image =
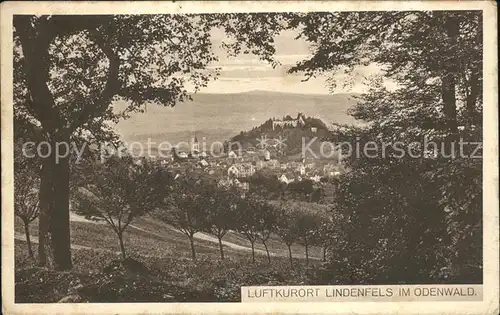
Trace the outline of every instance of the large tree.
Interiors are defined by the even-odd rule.
[[[271,61],[273,52],[272,35],[283,28],[274,15],[255,14],[251,15],[238,14],[230,15],[61,15],[43,16],[14,15],[14,86],[16,111],[25,115],[32,124],[40,129],[39,140],[49,142],[47,157],[43,159],[40,189],[40,250],[51,232],[50,242],[56,269],[71,269],[69,218],[69,199],[70,161],[67,147],[59,143],[68,143],[82,130],[92,131],[105,125],[105,121],[114,121],[127,116],[129,112],[141,111],[148,102],[171,106],[188,98],[187,85],[197,90],[205,85],[218,71],[210,71],[207,66],[217,59],[211,50],[210,31],[216,27],[223,27],[235,40],[224,46],[232,53],[258,53],[263,59]],[[118,115],[110,105],[118,99],[127,100],[128,107]],[[58,159],[56,150],[64,157]]]
[[[466,121],[473,126],[481,121],[480,112],[482,89],[482,16],[481,11],[395,11],[391,12],[360,12],[310,13],[292,19],[291,25],[300,27],[300,37],[312,43],[314,50],[312,57],[300,62],[289,71],[293,72],[304,71],[308,77],[321,73],[330,73],[341,70],[352,73],[358,66],[373,63],[383,66],[386,75],[419,98],[414,101],[429,105],[431,100],[440,105],[439,109],[445,129],[452,135],[457,135],[458,101],[463,102]],[[333,87],[339,83],[332,78]]]
[[[304,14],[291,20],[294,27],[300,26],[300,35],[312,44],[314,51],[311,58],[298,63],[291,72],[305,71],[307,78],[321,73],[332,75],[330,82],[335,89],[335,72],[344,71],[354,73],[358,66],[374,64],[381,68],[380,76],[368,81],[371,86],[351,111],[352,115],[364,123],[363,127],[346,127],[335,132],[334,141],[346,141],[363,146],[371,140],[379,144],[376,157],[363,155],[344,160],[352,166],[352,172],[341,177],[337,183],[336,198],[339,210],[345,219],[337,248],[351,258],[343,267],[353,283],[399,282],[423,282],[438,278],[446,267],[453,266],[456,273],[452,278],[457,281],[478,281],[481,277],[481,159],[459,156],[458,138],[467,141],[481,141],[482,85],[482,16],[480,11],[395,11],[391,12],[353,12]],[[423,148],[424,140],[436,143],[437,148]],[[396,84],[396,89],[387,88],[388,79]],[[465,153],[471,154],[474,148],[465,147]],[[407,154],[394,147],[397,142]]]

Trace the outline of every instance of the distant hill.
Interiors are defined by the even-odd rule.
[[[345,112],[351,106],[356,103],[351,94],[316,95],[308,94],[300,94],[260,91],[251,91],[251,92],[228,94],[195,94],[192,101],[181,103],[172,108],[153,105],[148,105],[146,112],[134,114],[128,119],[119,123],[116,127],[117,132],[127,141],[133,141],[146,142],[149,137],[157,142],[166,141],[174,142],[183,141],[189,141],[190,137],[196,132],[207,138],[208,146],[213,141],[224,141],[244,130],[250,130],[272,117],[282,117],[283,115],[301,112],[309,116],[321,119],[327,126],[331,123],[350,124],[357,122]],[[125,103],[116,103],[115,108],[123,108]]]

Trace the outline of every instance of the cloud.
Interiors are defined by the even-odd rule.
[[[380,66],[374,63],[367,66],[357,66],[351,74],[344,73],[341,69],[335,73],[327,73],[310,79],[306,82],[301,82],[305,78],[303,73],[288,74],[287,70],[298,62],[310,58],[313,52],[308,42],[302,39],[295,39],[298,35],[297,31],[287,31],[274,38],[274,45],[276,49],[275,57],[281,64],[273,68],[270,63],[260,60],[258,56],[251,54],[229,57],[221,47],[222,42],[228,39],[223,30],[219,29],[214,31],[212,35],[213,45],[220,60],[211,67],[220,69],[220,76],[217,81],[210,82],[202,92],[209,93],[234,93],[255,90],[262,90],[314,94],[329,94],[331,85],[327,85],[326,81],[327,77],[334,77],[338,84],[333,92],[340,93],[361,93],[367,91],[367,79],[373,75],[378,75],[382,74]]]

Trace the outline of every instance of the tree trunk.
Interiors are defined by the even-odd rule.
[[[53,205],[52,198],[51,167],[51,163],[48,158],[43,161],[41,176],[39,195],[40,212],[39,215],[39,229],[38,238],[39,236],[38,252],[39,266],[43,267],[48,265],[48,244],[50,217]]]
[[[188,235],[188,236],[190,243],[192,258],[194,260],[196,260],[196,254],[194,244],[194,235]]]
[[[290,265],[290,267],[293,268],[293,260],[291,248],[291,243],[290,245],[288,244],[287,243],[289,255]]]
[[[467,121],[469,126],[478,124],[480,118],[478,114],[476,109],[476,105],[477,99],[482,88],[481,83],[480,85],[479,76],[475,69],[472,72],[471,77],[469,81],[470,89],[469,93],[467,96],[466,104],[467,116]]]
[[[310,265],[309,264],[309,260],[308,249],[308,245],[309,244],[305,243],[305,250],[306,262],[306,266]]]
[[[23,220],[24,224],[24,225],[26,240],[28,248],[29,257],[32,259],[34,258],[34,255],[32,249],[31,241],[30,239],[29,224],[28,222]]]
[[[224,254],[222,241],[222,237],[218,236],[219,245],[221,260],[224,260]]]
[[[265,248],[267,256],[268,261],[269,265],[271,262],[271,258],[270,253],[268,249],[267,245],[265,241],[262,241],[263,244]]]
[[[454,58],[453,49],[456,49],[457,39],[459,31],[459,24],[456,17],[446,14],[444,17],[444,24],[448,40],[449,47],[453,47],[448,58],[443,60],[442,89],[442,97],[444,105],[444,109],[446,128],[451,134],[447,142],[455,141],[458,134],[458,132],[456,102],[456,63]]]
[[[469,119],[468,120],[469,125],[481,125],[482,118],[477,111],[476,104],[481,95],[481,91],[483,90],[481,71],[483,65],[482,58],[476,58],[475,64],[471,65],[471,76],[468,84],[470,88],[466,104],[467,111]],[[479,28],[476,36],[475,41],[476,45],[481,45],[483,38],[483,33],[482,28]],[[479,15],[479,25],[482,25],[483,21],[482,15]]]
[[[55,269],[62,270],[72,269],[71,259],[69,225],[69,157],[64,158],[59,161],[55,161],[56,149],[66,149],[57,146],[57,142],[65,142],[69,147],[69,135],[62,133],[65,126],[64,120],[60,116],[56,108],[53,95],[47,85],[49,74],[49,46],[52,39],[50,32],[45,31],[37,33],[29,16],[17,16],[13,21],[18,32],[24,57],[24,64],[26,72],[26,81],[33,103],[31,107],[36,117],[41,123],[43,130],[47,133],[51,151],[49,157],[44,162],[52,165],[42,173],[43,191],[41,204],[45,217],[41,216],[40,225],[41,232],[39,249],[41,254],[40,265],[47,265],[47,260],[45,247],[49,232],[51,241],[51,250],[54,257]],[[68,152],[63,152],[59,150],[58,155],[67,155]],[[47,185],[53,189],[48,190]]]
[[[252,256],[252,263],[255,263],[255,252],[254,245],[255,241],[249,241],[251,242]]]
[[[51,214],[50,221],[51,246],[53,252],[55,269],[60,270],[68,270],[72,268],[71,256],[70,239],[69,201],[69,157],[64,158],[60,158],[57,164],[55,162],[52,175],[54,206]],[[63,139],[69,144],[69,139]]]
[[[325,245],[323,248],[323,262],[327,262],[326,261],[327,248]]]
[[[445,73],[442,79],[442,96],[444,104],[444,110],[446,127],[452,134],[456,134],[458,129],[457,120],[456,104],[455,87],[455,80],[454,73],[450,72]]]
[[[126,255],[123,239],[123,232],[118,232],[120,233],[117,233],[119,240],[120,248],[123,261],[125,258],[126,260]]]

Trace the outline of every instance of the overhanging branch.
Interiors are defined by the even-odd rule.
[[[85,105],[76,120],[70,125],[69,130],[72,131],[84,124],[86,122],[104,113],[110,104],[112,99],[117,93],[119,89],[119,73],[120,59],[118,53],[113,50],[108,41],[104,39],[101,33],[96,30],[90,31],[91,37],[106,56],[108,58],[109,64],[107,79],[105,86],[99,97],[90,104]],[[108,36],[111,37],[110,33]]]

